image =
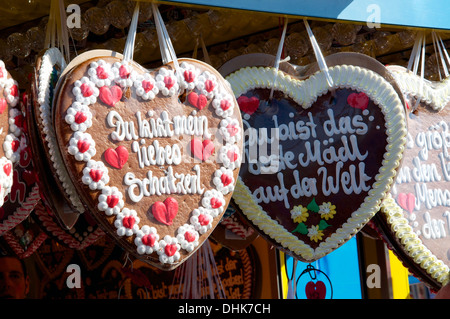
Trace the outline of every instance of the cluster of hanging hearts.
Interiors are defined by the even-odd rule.
[[[114,238],[123,249],[140,259],[164,270],[172,270],[188,259],[208,239],[219,224],[250,242],[259,234],[276,247],[299,260],[312,262],[338,249],[368,224],[377,229],[388,244],[409,267],[429,284],[437,288],[449,281],[449,252],[446,243],[449,222],[447,182],[450,178],[448,163],[447,81],[430,84],[398,67],[386,67],[363,54],[343,53],[326,57],[326,69],[315,64],[301,72],[287,62],[274,68],[273,58],[262,54],[241,56],[230,61],[218,71],[206,63],[192,59],[176,59],[150,71],[115,52],[97,50],[86,52],[66,64],[62,53],[53,46],[38,57],[30,98],[25,103],[19,103],[18,86],[0,62],[0,137],[4,146],[0,150],[1,236],[9,232],[33,212],[33,219],[45,232],[71,248],[83,249],[105,234]],[[308,285],[309,293],[322,297],[323,287]],[[230,202],[235,218],[225,215]],[[10,233],[1,237],[16,240]]]

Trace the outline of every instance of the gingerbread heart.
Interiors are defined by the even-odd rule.
[[[274,85],[275,69],[265,66],[239,68],[227,76],[237,99],[243,96],[259,100],[258,109],[251,114],[243,112],[243,123],[246,128],[245,153],[233,201],[255,228],[275,246],[303,261],[310,262],[321,258],[339,247],[357,233],[379,210],[381,201],[386,195],[390,188],[401,158],[406,135],[406,125],[404,105],[393,85],[378,73],[364,67],[345,64],[328,67],[335,86],[329,88],[323,70],[300,79],[279,70]],[[273,98],[269,99],[274,84]]]
[[[19,161],[20,153],[23,149],[23,142],[21,145],[21,140],[23,129],[20,119],[23,115],[19,106],[19,90],[17,81],[15,81],[7,70],[3,61],[0,60],[0,140],[2,144],[0,148],[0,207],[3,206],[5,197],[10,193],[13,183],[13,174],[12,167]],[[11,220],[7,222],[3,220],[0,229],[10,229],[18,223]],[[6,222],[8,226],[4,225]]]
[[[408,117],[408,134],[402,163],[389,197],[383,201],[380,212],[374,220],[376,226],[392,249],[412,273],[432,289],[438,290],[450,280],[449,270],[450,264],[450,242],[449,215],[450,195],[449,189],[450,183],[450,155],[448,151],[450,144],[450,111],[447,106],[438,110],[426,102],[421,101],[416,110],[410,110]],[[413,106],[417,104],[414,97],[407,102]]]
[[[5,155],[0,171],[0,178],[3,184],[0,186],[2,198],[2,202],[0,218],[0,235],[4,234],[18,225],[28,217],[40,199],[40,189],[37,183],[35,171],[32,161],[32,155],[29,140],[27,136],[27,130],[24,113],[24,103],[27,99],[25,94],[23,99],[18,102],[17,107],[9,110],[9,116],[10,132],[6,137],[2,149]],[[11,179],[11,186],[9,183],[8,179]],[[5,159],[10,157],[10,161]],[[0,135],[5,134],[2,131]]]
[[[415,99],[420,99],[424,104],[429,105],[432,109],[437,110],[443,109],[445,107],[450,103],[450,78],[447,78],[441,81],[431,81],[427,80],[423,81],[419,75],[415,74],[404,67],[395,65],[388,65],[387,68],[395,79],[402,91],[405,95]]]
[[[79,218],[79,214],[83,213],[85,209],[62,162],[61,153],[56,143],[56,139],[52,117],[54,92],[59,79],[62,75],[64,70],[64,57],[58,48],[53,47],[46,50],[38,56],[31,88],[32,88],[31,103],[27,109],[27,117],[28,135],[33,156],[33,162],[38,177],[38,181],[45,206],[49,208],[59,224],[64,228],[69,229],[73,227]],[[98,89],[91,87],[84,83],[80,83],[75,90],[80,93],[80,101],[95,101],[99,95]],[[92,117],[87,117],[88,113],[79,110],[74,116],[74,127],[84,127],[92,121]],[[70,212],[64,211],[64,206],[72,207]]]
[[[105,56],[80,62],[68,70],[56,93],[55,130],[59,147],[62,151],[63,162],[80,197],[103,229],[114,237],[125,249],[144,261],[166,270],[174,269],[193,253],[208,237],[219,221],[230,200],[239,171],[242,148],[242,124],[237,104],[232,91],[219,73],[207,64],[191,59],[179,59],[179,70],[171,64],[151,71],[146,70],[133,62],[126,62],[116,57]],[[84,99],[82,90],[76,89],[83,84],[89,86],[92,92],[99,92],[99,98],[95,100]],[[76,125],[78,111],[93,120],[87,125]]]

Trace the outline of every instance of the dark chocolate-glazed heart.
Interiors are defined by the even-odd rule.
[[[376,72],[362,67],[344,64],[330,67],[329,71],[334,83],[333,87],[329,88],[323,70],[300,80],[279,70],[274,83],[275,68],[266,67],[244,67],[227,76],[237,99],[242,96],[259,100],[259,107],[253,114],[246,114],[242,108],[245,133],[245,155],[233,201],[257,229],[276,246],[299,259],[310,262],[318,259],[333,251],[352,237],[378,212],[381,201],[389,190],[400,162],[406,135],[406,124],[404,106],[395,88],[384,78]],[[274,86],[272,100],[269,94]]]

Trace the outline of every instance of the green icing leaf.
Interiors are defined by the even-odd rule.
[[[319,223],[319,230],[322,230],[327,229],[325,228],[332,226],[328,224],[325,220],[321,220]]]
[[[315,200],[315,198],[313,198],[311,202],[307,205],[307,208],[308,210],[316,213],[319,212],[320,209]]]
[[[300,223],[295,229],[295,230],[292,231],[292,233],[297,232],[301,234],[306,235],[308,232],[307,227],[304,223]]]

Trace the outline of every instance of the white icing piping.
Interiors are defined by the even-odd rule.
[[[414,262],[425,270],[431,277],[435,279],[444,286],[450,281],[450,276],[449,267],[446,265],[433,254],[429,250],[423,243],[422,241],[412,229],[407,220],[403,215],[403,211],[395,202],[395,201],[390,194],[383,201],[381,207],[381,211],[384,215],[389,226],[394,234],[395,238],[399,239],[404,248],[405,252],[412,258]]]

